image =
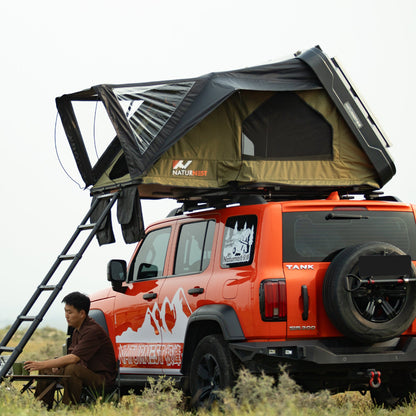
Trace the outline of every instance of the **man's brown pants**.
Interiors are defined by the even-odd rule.
[[[104,393],[105,385],[105,380],[104,376],[95,373],[80,364],[71,364],[59,370],[56,374],[68,375],[72,377],[62,379],[62,384],[64,388],[62,403],[69,405],[79,403],[81,396],[82,388],[87,387],[98,393]],[[41,400],[50,408],[52,407],[54,398],[55,388],[52,388]],[[38,381],[35,392],[35,397],[39,396],[50,383],[47,381]],[[51,374],[50,370],[39,371],[39,374]]]

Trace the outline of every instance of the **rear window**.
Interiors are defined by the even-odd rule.
[[[411,212],[337,211],[321,211],[317,212],[305,212],[285,213],[283,224],[283,257],[285,262],[322,261],[330,261],[342,249],[352,245],[373,241],[387,242],[396,246],[412,257],[412,259],[416,259],[416,229],[414,216]]]

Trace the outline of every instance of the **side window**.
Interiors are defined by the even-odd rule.
[[[225,268],[243,266],[251,264],[253,260],[257,222],[257,217],[254,215],[250,215],[246,216],[238,216],[227,218],[224,234],[221,259],[221,266]]]
[[[206,269],[210,261],[215,227],[215,221],[212,220],[208,221],[203,221],[185,224],[181,226],[176,254],[175,260],[174,271],[174,275],[193,273],[198,273]]]
[[[165,228],[159,229],[148,233],[143,241],[130,269],[129,281],[134,281],[142,279],[158,277],[162,276],[164,267],[171,230],[170,226]]]

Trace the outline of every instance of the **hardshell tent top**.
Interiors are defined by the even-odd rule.
[[[388,142],[336,61],[327,57],[318,46],[285,61],[243,69],[209,74],[196,78],[121,85],[98,85],[83,91],[61,96],[56,101],[61,120],[83,180],[94,196],[103,191],[134,185],[142,198],[173,198],[184,201],[191,199],[203,200],[213,195],[222,196],[239,193],[261,193],[272,196],[302,194],[326,195],[335,190],[342,192],[368,192],[382,187],[395,174],[395,167],[387,151]],[[114,137],[93,167],[90,161],[73,106],[76,101],[102,102],[115,131]]]

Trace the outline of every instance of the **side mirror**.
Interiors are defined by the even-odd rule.
[[[127,273],[127,266],[126,261],[122,260],[110,260],[107,266],[107,280],[111,282],[113,290],[124,293],[126,288],[123,288],[122,283],[126,281]]]

